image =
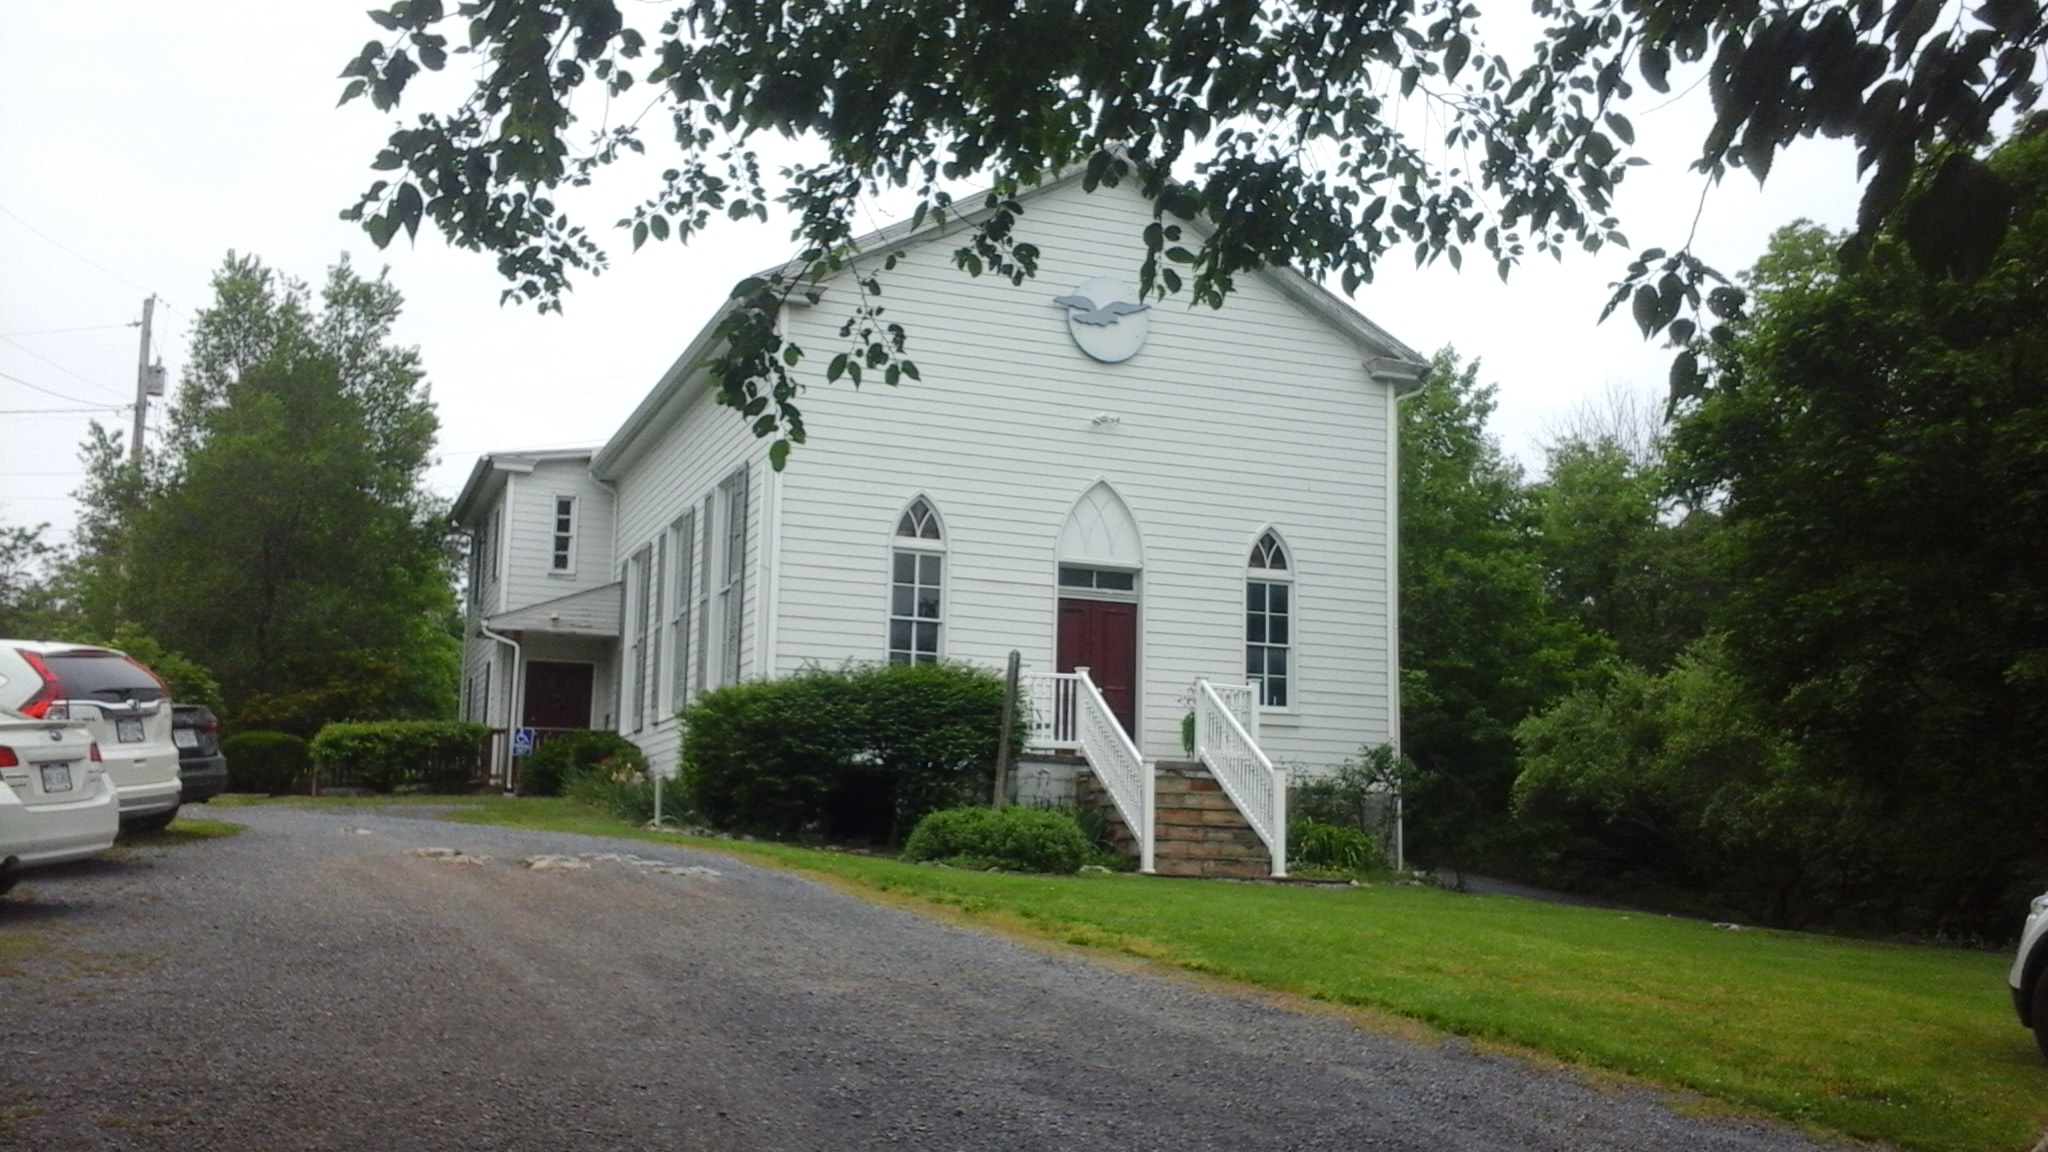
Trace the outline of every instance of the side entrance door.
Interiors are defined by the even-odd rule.
[[[531,661],[525,667],[525,704],[523,726],[553,729],[586,729],[590,726],[594,679],[594,664],[578,662]]]
[[[1123,601],[1063,598],[1059,602],[1057,645],[1058,671],[1069,672],[1084,666],[1124,730],[1135,739],[1136,627],[1136,604]]]

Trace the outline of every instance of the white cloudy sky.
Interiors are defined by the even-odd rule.
[[[176,381],[193,315],[208,299],[208,277],[231,248],[314,283],[343,252],[368,271],[386,265],[408,301],[400,339],[421,346],[444,429],[431,485],[453,496],[480,452],[601,442],[644,394],[739,277],[789,254],[786,228],[737,225],[687,249],[664,244],[616,257],[611,273],[580,285],[561,317],[498,304],[499,283],[488,259],[428,239],[382,252],[337,216],[369,180],[368,162],[394,121],[359,102],[337,110],[339,67],[379,31],[363,15],[368,0],[301,0],[264,6],[231,0],[82,0],[0,6],[0,323],[0,525],[50,522],[59,537],[70,530],[78,448],[89,419],[129,426],[142,298],[159,295],[154,347]],[[1424,353],[1452,343],[1500,387],[1496,431],[1510,450],[1532,460],[1545,433],[1584,403],[1614,388],[1659,389],[1669,354],[1643,343],[1624,315],[1597,327],[1594,320],[1626,257],[1614,253],[1525,266],[1505,287],[1487,271],[1411,270],[1398,260],[1354,302],[1377,322]],[[1700,253],[1730,272],[1754,260],[1771,229],[1800,215],[1839,227],[1852,221],[1855,187],[1847,149],[1809,144],[1783,161],[1762,195],[1742,176],[1712,194],[1699,223]],[[1655,162],[1631,178],[1619,211],[1637,243],[1675,244],[1691,229],[1701,185],[1682,168],[1704,125],[1703,93],[1633,111],[1639,139]],[[606,224],[630,198],[623,191],[589,220]]]

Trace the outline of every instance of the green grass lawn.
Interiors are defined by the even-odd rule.
[[[765,860],[984,924],[1331,1003],[1423,1022],[1438,1029],[1694,1092],[1834,1132],[1922,1149],[2009,1152],[2028,1148],[2048,1126],[2048,1067],[2013,1016],[2004,981],[2006,955],[1756,930],[1724,931],[1700,922],[1396,886],[1313,888],[1168,880],[1119,874],[1043,877],[968,872],[843,853],[639,832],[564,801],[485,798],[452,815],[465,821],[656,839]]]

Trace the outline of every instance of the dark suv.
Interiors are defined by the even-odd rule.
[[[219,748],[219,722],[209,708],[203,705],[173,704],[172,735],[179,756],[180,804],[202,803],[228,790],[229,779],[226,761]]]

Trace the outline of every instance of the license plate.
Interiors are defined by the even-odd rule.
[[[174,744],[180,748],[190,749],[198,747],[198,741],[196,732],[190,729],[174,729],[173,734]]]
[[[144,738],[144,727],[141,718],[131,717],[116,718],[116,736],[118,742],[127,743],[143,742]]]
[[[46,793],[70,792],[74,786],[70,766],[66,764],[43,764],[38,766],[42,777],[42,790]]]

